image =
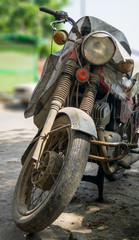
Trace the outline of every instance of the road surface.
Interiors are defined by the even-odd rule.
[[[26,234],[16,227],[12,219],[11,208],[12,197],[15,185],[21,168],[20,159],[24,151],[37,130],[33,123],[32,119],[25,120],[23,114],[23,109],[18,106],[10,105],[5,108],[0,103],[0,134],[1,138],[0,143],[0,240],[23,240],[27,239],[38,240],[99,240],[103,239],[106,240],[139,240],[139,190],[138,184],[139,176],[139,160],[128,172],[127,170],[122,179],[115,182],[110,182],[105,179],[104,194],[105,203],[99,203],[95,201],[97,197],[97,188],[94,184],[81,182],[77,191],[69,205],[56,221],[48,228],[38,233],[31,235]],[[90,165],[85,171],[94,171],[94,165]]]

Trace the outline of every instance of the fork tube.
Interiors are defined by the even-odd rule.
[[[47,136],[47,135],[51,129],[54,122],[55,118],[57,114],[57,111],[55,109],[51,109],[49,112],[48,116],[46,120],[42,131],[36,147],[33,155],[32,158],[37,161],[39,158],[40,155],[41,157],[45,144],[45,143],[47,139],[47,137],[45,138],[43,137]]]
[[[74,49],[65,65],[65,69],[63,70],[63,74],[55,91],[53,97],[51,104],[50,110],[46,120],[36,147],[33,155],[32,158],[37,161],[41,156],[43,152],[46,142],[48,138],[48,134],[50,131],[52,127],[55,120],[57,114],[60,109],[65,102],[69,93],[71,85],[72,85],[72,80],[75,75],[75,73],[77,65],[77,58],[75,53],[74,51]]]

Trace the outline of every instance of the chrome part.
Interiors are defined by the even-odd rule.
[[[55,26],[54,28],[55,25],[61,23],[65,23],[65,19],[61,19],[63,20],[57,20],[50,23],[50,26],[53,31],[56,31],[57,30]]]

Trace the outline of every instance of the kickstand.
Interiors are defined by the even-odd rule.
[[[98,188],[98,197],[97,201],[102,202],[104,202],[103,195],[104,178],[104,173],[103,169],[101,165],[99,165],[98,171],[96,176],[87,175],[83,175],[82,181],[90,182],[96,184]]]

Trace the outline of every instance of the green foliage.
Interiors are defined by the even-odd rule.
[[[43,5],[54,10],[61,10],[64,5],[68,4],[69,0],[56,0],[58,1],[52,0],[5,0],[0,0],[0,32],[3,33],[15,32],[22,33],[30,35],[34,35],[40,37],[48,37],[50,34],[51,30],[49,26],[50,22],[54,20],[54,17],[45,13],[39,11],[39,7]]]
[[[38,46],[38,52],[39,58],[43,58],[48,56],[49,55],[51,51],[51,47],[52,31],[50,27],[50,22],[55,21],[54,17],[48,14],[39,11],[39,7],[42,6],[55,10],[62,10],[63,6],[67,5],[68,4],[70,0],[0,0],[0,34],[11,33],[19,33],[24,34],[30,36],[35,36],[41,38],[39,39],[44,38],[48,40]],[[62,47],[57,46],[54,43],[52,51],[54,52],[57,51]],[[0,49],[1,52],[3,50],[1,49]],[[22,45],[22,49],[24,49],[23,47]]]

